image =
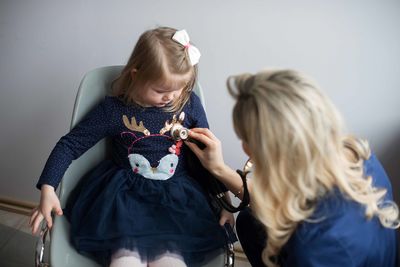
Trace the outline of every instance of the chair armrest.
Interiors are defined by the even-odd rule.
[[[224,224],[224,228],[226,236],[226,252],[225,267],[233,267],[234,265],[235,259],[234,244],[237,240],[238,241],[237,237],[232,227],[229,223]]]
[[[42,222],[42,224],[39,236],[36,243],[35,258],[35,267],[48,267],[50,266],[49,263],[46,263],[43,261],[45,249],[47,234],[50,234],[49,229],[46,222]]]

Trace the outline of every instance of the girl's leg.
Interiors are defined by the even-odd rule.
[[[149,263],[149,267],[185,267],[187,266],[184,262],[182,257],[176,254],[167,252],[168,253],[163,254],[159,259]]]
[[[135,251],[132,251],[124,249],[120,249],[113,253],[113,254],[111,258],[111,262],[110,267],[146,267],[148,263],[145,263],[141,262],[139,254]]]

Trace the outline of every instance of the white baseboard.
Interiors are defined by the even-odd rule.
[[[37,206],[37,203],[23,201],[15,199],[13,199],[5,197],[0,197],[0,210],[3,210],[20,214],[26,215],[30,215],[33,208]]]

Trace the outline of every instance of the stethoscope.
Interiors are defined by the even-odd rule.
[[[243,185],[243,195],[241,203],[236,207],[231,204],[225,200],[225,194],[218,190],[219,185],[216,181],[216,179],[213,179],[214,183],[211,185],[215,188],[211,188],[211,190],[217,201],[220,205],[222,207],[228,211],[234,213],[244,209],[249,206],[250,198],[247,183],[247,176],[251,171],[253,164],[251,160],[252,159],[248,159],[241,170],[235,171],[240,175]],[[195,143],[200,149],[204,149],[205,145],[197,140],[193,139],[189,137],[189,129],[185,127],[178,121],[171,126],[170,130],[170,134],[172,138],[176,141],[187,141]]]

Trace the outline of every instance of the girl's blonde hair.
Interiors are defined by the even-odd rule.
[[[134,96],[135,90],[139,87],[144,87],[150,84],[156,83],[164,85],[184,87],[180,97],[164,109],[174,112],[182,109],[188,100],[191,92],[196,82],[198,70],[197,65],[192,66],[188,54],[187,48],[173,40],[172,37],[177,30],[169,27],[160,27],[145,32],[140,36],[126,65],[119,76],[112,82],[112,94],[123,98],[126,103],[134,103]],[[171,77],[176,77],[178,76],[184,78],[177,83],[171,84]],[[132,71],[136,71],[134,80],[132,78]]]
[[[364,177],[363,164],[370,156],[369,143],[344,134],[344,128],[340,114],[331,102],[318,88],[315,83],[301,73],[291,70],[263,71],[255,75],[245,74],[228,78],[228,89],[232,96],[237,100],[233,112],[233,120],[236,133],[249,147],[254,165],[254,176],[251,199],[252,208],[256,216],[264,224],[268,236],[266,246],[263,252],[263,260],[269,266],[278,266],[273,259],[278,255],[283,245],[287,242],[299,223],[308,220],[314,211],[318,200],[336,187],[347,197],[365,206],[365,214],[367,218],[378,217],[382,225],[389,228],[397,228],[399,224],[399,212],[395,203],[382,201],[387,189],[379,189],[372,186],[372,177]]]

